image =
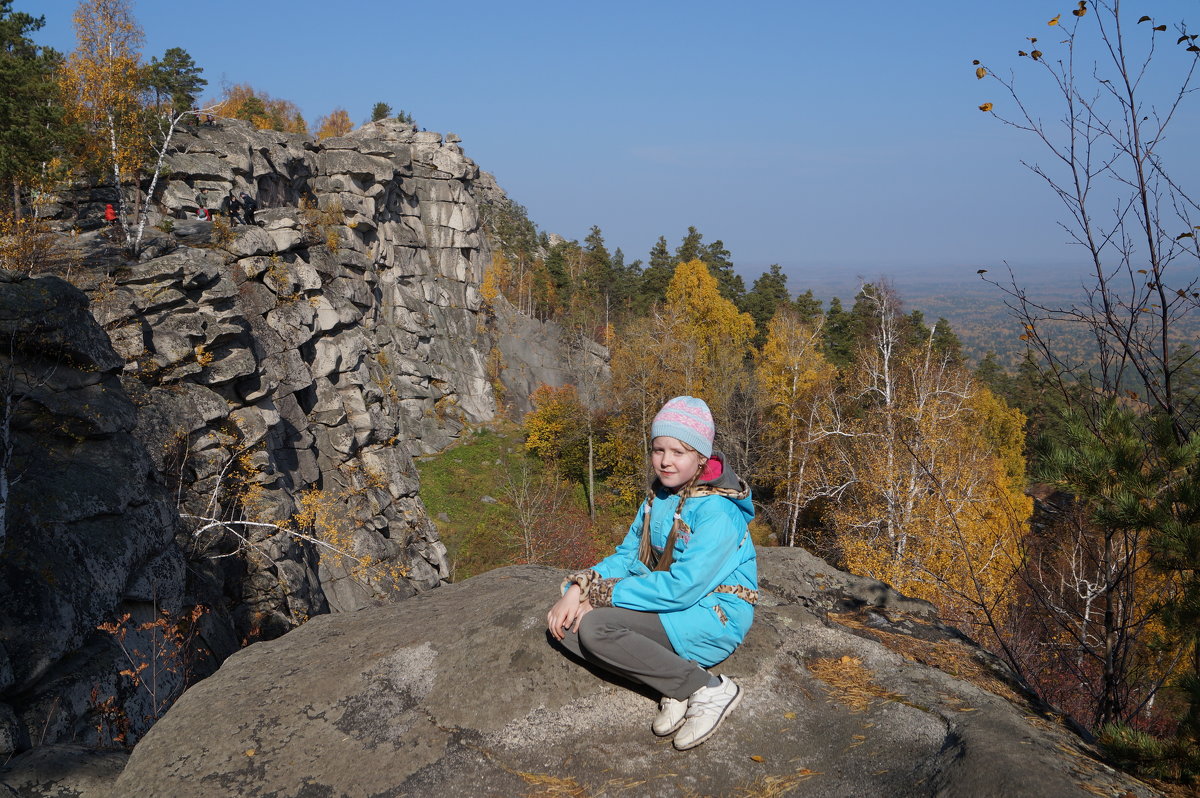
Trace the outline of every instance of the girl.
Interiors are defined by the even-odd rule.
[[[719,452],[713,453],[714,424],[705,401],[683,395],[666,402],[651,425],[653,479],[650,497],[642,504],[624,540],[611,555],[587,571],[570,574],[563,584],[563,596],[548,612],[549,633],[572,653],[629,679],[643,683],[663,695],[651,730],[660,737],[674,734],[674,746],[681,751],[706,741],[741,699],[742,689],[726,676],[717,677],[704,669],[725,659],[741,643],[751,623],[757,596],[756,554],[746,526],[754,514],[749,488],[726,467]]]

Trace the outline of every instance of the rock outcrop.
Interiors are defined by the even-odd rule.
[[[412,455],[443,450],[467,427],[494,419],[498,396],[520,410],[532,385],[564,383],[558,330],[482,304],[478,285],[491,256],[479,220],[481,198],[498,196],[496,184],[464,155],[456,139],[387,120],[322,143],[224,121],[180,131],[164,170],[144,252],[126,259],[104,231],[85,230],[108,198],[102,188],[77,193],[49,206],[79,258],[69,277],[84,293],[49,278],[0,283],[13,364],[26,373],[47,374],[46,389],[27,396],[15,437],[20,485],[6,506],[11,531],[0,552],[5,582],[0,587],[0,758],[40,743],[135,741],[183,676],[164,676],[153,700],[117,672],[154,659],[144,653],[127,658],[117,644],[123,628],[147,652],[153,631],[135,627],[158,621],[188,637],[193,676],[201,676],[246,643],[278,636],[310,617],[397,601],[447,582],[446,552],[420,500]],[[230,191],[258,196],[257,226],[195,219],[196,195],[203,188],[212,208]],[[96,626],[128,615],[122,630],[99,632]],[[602,368],[602,350],[587,353]]]
[[[251,647],[230,658],[219,672],[188,692],[135,749],[113,794],[183,798],[224,794],[248,796],[506,796],[540,794],[905,796],[1156,795],[1148,786],[1113,770],[1055,717],[1029,701],[1018,683],[994,658],[936,620],[929,605],[901,597],[882,584],[843,574],[800,550],[760,550],[762,600],[748,640],[719,670],[740,681],[747,696],[715,737],[696,751],[680,753],[648,731],[656,699],[569,662],[549,644],[543,621],[562,573],[530,565],[503,569],[388,607],[315,619],[280,639]]]
[[[124,364],[87,311],[87,296],[58,278],[30,279],[0,272],[0,435],[0,503],[5,511],[0,527],[0,739],[0,757],[45,741],[54,742],[88,734],[79,723],[102,699],[114,696],[132,718],[156,714],[150,695],[131,688],[118,671],[129,667],[120,650],[97,626],[124,612],[137,616],[136,623],[153,619],[159,607],[177,613],[183,604],[185,559],[174,540],[181,527],[172,496],[134,432],[138,413],[118,377]],[[163,694],[182,688],[179,678],[165,675],[159,686]]]

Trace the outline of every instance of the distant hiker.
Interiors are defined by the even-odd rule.
[[[228,216],[231,226],[241,223],[241,219],[240,212],[242,208],[241,202],[237,199],[232,190],[222,200],[221,207],[221,211]]]
[[[211,213],[208,208],[208,196],[205,188],[201,188],[196,196],[197,210],[197,218],[203,219],[211,221]]]
[[[105,206],[104,217],[106,222],[109,227],[115,228],[117,225],[117,215],[111,203],[110,203]]]
[[[240,197],[245,223],[249,225],[256,225],[254,214],[258,207],[256,200],[247,193],[243,192]]]

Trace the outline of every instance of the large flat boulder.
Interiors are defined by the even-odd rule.
[[[275,641],[257,644],[231,657],[218,673],[188,691],[139,744],[114,788],[114,796],[319,796],[710,795],[882,796],[1155,795],[1150,788],[1098,761],[1095,752],[1051,713],[1033,703],[999,662],[937,619],[929,605],[905,599],[882,584],[844,574],[800,550],[771,549],[760,552],[763,594],[755,624],[745,644],[717,669],[740,681],[746,697],[716,736],[697,750],[681,753],[648,730],[658,698],[594,673],[570,661],[548,641],[543,621],[563,573],[534,565],[505,568],[389,606],[318,618]]]

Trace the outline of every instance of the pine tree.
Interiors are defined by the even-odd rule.
[[[962,366],[965,362],[961,342],[948,321],[944,318],[938,318],[932,332],[932,347],[934,352],[943,357],[956,366]]]
[[[207,85],[207,80],[201,77],[203,71],[183,48],[174,47],[166,50],[161,61],[156,58],[152,58],[147,70],[147,83],[155,93],[155,108],[159,108],[163,100],[170,100],[171,113],[178,113],[192,108],[201,89]]]
[[[687,233],[675,253],[675,263],[681,263],[700,259],[703,252],[702,235],[694,226],[689,226]]]
[[[741,306],[754,319],[756,328],[755,347],[761,347],[766,340],[768,324],[780,308],[788,305],[790,299],[786,285],[787,281],[778,264],[774,264],[755,281],[752,290],[746,294]]]
[[[822,308],[822,302],[815,297],[811,289],[807,289],[803,294],[798,295],[792,304],[800,319],[811,325],[815,325],[824,315]]]
[[[1011,403],[1011,377],[1000,367],[995,351],[988,350],[974,372],[974,378],[998,396]]]
[[[839,368],[843,368],[849,365],[853,359],[857,336],[852,314],[844,310],[840,298],[834,297],[830,302],[823,328],[823,350],[829,361]]]
[[[385,102],[378,102],[373,105],[371,116],[371,121],[379,121],[392,116],[393,110],[391,106]]]
[[[641,284],[639,309],[643,314],[652,303],[661,302],[665,299],[666,289],[673,274],[674,268],[676,262],[668,250],[665,237],[660,236],[649,253],[648,266],[643,270]]]
[[[733,264],[730,258],[731,254],[720,239],[701,249],[700,259],[708,265],[710,273],[717,279],[722,296],[729,300],[739,307],[744,309],[745,286],[741,276],[736,274]]]
[[[44,17],[34,17],[24,12],[12,12],[12,0],[0,0],[0,84],[4,89],[0,94],[0,181],[9,185],[14,211],[18,219],[22,216],[21,186],[37,179],[52,160],[61,155],[72,133],[64,122],[64,109],[60,98],[56,73],[62,58],[54,50],[36,45],[27,35],[44,27]]]

